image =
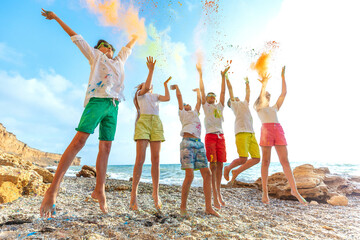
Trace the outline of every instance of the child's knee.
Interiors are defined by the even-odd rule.
[[[256,164],[258,164],[260,162],[260,158],[254,158],[255,165]]]

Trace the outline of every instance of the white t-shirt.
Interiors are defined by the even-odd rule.
[[[260,119],[262,123],[279,123],[277,116],[278,109],[276,103],[274,106],[270,107],[266,107],[260,108],[258,112],[257,112]]]
[[[159,115],[159,94],[154,94],[149,92],[141,96],[137,95],[138,104],[140,108],[140,114],[146,114]]]
[[[235,134],[239,133],[240,132],[245,132],[254,133],[253,126],[253,121],[249,108],[249,104],[246,100],[242,102],[240,101],[231,101],[231,109],[232,109],[234,113],[236,118],[235,121]]]
[[[70,38],[76,45],[88,60],[91,67],[90,75],[84,103],[85,107],[89,101],[90,97],[107,98],[117,98],[120,100],[126,100],[123,94],[124,86],[124,64],[131,52],[131,48],[124,47],[120,50],[118,54],[114,59],[110,59],[103,53],[99,50],[92,47],[83,39],[81,35],[75,35]]]
[[[205,125],[206,133],[213,133],[218,132],[223,133],[222,127],[223,117],[223,111],[224,107],[220,102],[217,104],[210,104],[206,102],[206,103],[202,105],[204,110],[205,116],[205,121],[204,119]]]
[[[199,112],[196,110],[186,111],[184,108],[183,110],[179,110],[179,114],[180,120],[182,124],[182,129],[180,135],[183,136],[185,132],[186,133],[189,133],[193,135],[198,138],[202,137],[201,136],[201,123],[199,117]]]

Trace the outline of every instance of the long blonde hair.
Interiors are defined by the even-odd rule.
[[[137,110],[137,116],[135,121],[135,125],[136,124],[140,116],[140,108],[138,103],[137,96],[140,91],[142,88],[144,84],[145,83],[143,83],[139,84],[137,87],[136,85],[136,90],[135,95],[133,101],[134,104]]]
[[[260,96],[259,96],[254,103],[253,108],[257,111],[259,110],[260,100]],[[265,97],[268,102],[270,101],[271,94],[267,91],[266,90]]]

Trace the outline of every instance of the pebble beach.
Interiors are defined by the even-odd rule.
[[[111,179],[107,180],[106,191],[109,210],[109,214],[102,214],[97,204],[89,197],[95,185],[95,179],[66,177],[62,185],[57,201],[55,218],[43,219],[39,217],[39,208],[43,197],[37,196],[20,198],[13,202],[0,205],[0,239],[360,239],[360,196],[349,197],[349,205],[345,207],[320,203],[316,205],[302,206],[297,201],[283,200],[271,198],[271,205],[264,205],[261,201],[261,192],[255,189],[239,188],[223,188],[222,193],[227,205],[218,212],[223,216],[219,218],[204,214],[204,203],[203,192],[201,187],[191,189],[188,203],[189,218],[182,218],[179,213],[181,186],[160,185],[160,196],[163,204],[162,211],[156,211],[151,197],[152,189],[151,183],[140,183],[139,190],[139,211],[133,211],[129,210],[131,182],[127,181]]]

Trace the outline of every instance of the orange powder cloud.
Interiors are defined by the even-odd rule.
[[[264,74],[268,72],[268,66],[271,55],[271,52],[263,52],[259,58],[256,63],[252,63],[250,67],[257,72],[259,76],[263,76]]]
[[[123,6],[119,0],[108,0],[104,1],[98,0],[86,0],[87,6],[90,11],[98,15],[101,23],[105,26],[112,26],[117,28],[120,30],[125,31],[128,37],[131,38],[132,35],[138,35],[138,44],[144,44],[146,41],[147,35],[144,18],[139,18],[138,10],[133,6],[131,5],[126,9],[124,5]]]

